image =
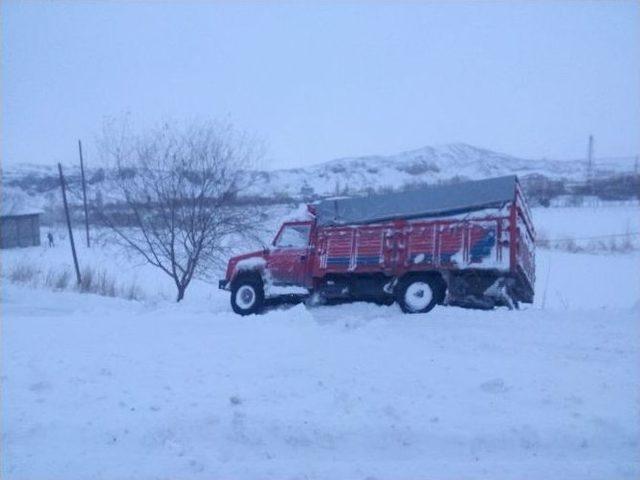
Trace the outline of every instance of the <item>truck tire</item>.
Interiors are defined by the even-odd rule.
[[[261,279],[250,277],[237,279],[232,285],[231,292],[231,305],[234,312],[243,316],[247,315],[260,313],[264,306],[264,289]]]
[[[394,290],[395,297],[403,312],[408,313],[426,313],[433,309],[441,296],[440,286],[438,281],[432,277],[428,276],[408,276],[399,281]]]

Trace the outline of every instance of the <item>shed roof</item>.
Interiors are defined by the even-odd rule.
[[[491,207],[499,207],[514,200],[517,177],[513,175],[448,185],[428,186],[414,190],[396,193],[372,195],[370,196],[323,200],[316,205],[317,223],[322,226],[378,222],[400,218],[414,218],[440,216],[466,212]]]
[[[0,217],[11,217],[24,216],[39,215],[44,212],[40,209],[26,207],[12,208],[6,208],[3,204],[0,210]]]

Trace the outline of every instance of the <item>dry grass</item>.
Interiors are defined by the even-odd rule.
[[[135,282],[123,283],[118,282],[104,270],[86,266],[81,273],[81,284],[75,283],[75,276],[68,268],[51,268],[45,273],[31,264],[24,262],[13,266],[5,276],[12,283],[26,284],[36,287],[42,287],[56,291],[76,291],[82,293],[89,293],[109,297],[118,297],[130,300],[142,300],[145,296],[143,291]]]
[[[561,239],[550,240],[545,232],[537,232],[536,246],[543,249],[558,250],[573,253],[589,253],[593,254],[604,253],[628,253],[640,249],[640,244],[636,241],[634,242],[635,237],[630,233],[618,236],[603,237],[601,238],[584,239],[569,237]]]
[[[78,286],[79,291],[82,293],[92,293],[104,296],[113,297],[117,296],[116,282],[113,278],[108,276],[106,271],[102,270],[96,270],[91,267],[85,267],[81,273],[81,282]]]
[[[50,269],[47,273],[44,278],[44,286],[51,289],[56,290],[65,290],[69,285],[71,277],[71,273],[67,270],[60,270]]]
[[[21,263],[12,267],[8,274],[8,278],[11,282],[16,283],[26,284],[33,283],[40,273],[38,269],[34,266],[30,264],[26,263]]]

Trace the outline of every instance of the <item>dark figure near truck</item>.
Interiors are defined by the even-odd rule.
[[[405,313],[426,313],[439,304],[486,309],[501,305],[516,309],[519,302],[532,303],[534,295],[535,269],[534,247],[535,233],[526,201],[517,177],[508,176],[449,185],[432,186],[404,192],[360,197],[328,199],[309,205],[303,217],[282,224],[269,248],[234,257],[229,260],[225,278],[219,282],[220,288],[230,290],[232,310],[242,315],[261,312],[266,299],[286,295],[302,295],[315,302],[335,299],[348,300],[368,300],[385,303],[396,301]]]

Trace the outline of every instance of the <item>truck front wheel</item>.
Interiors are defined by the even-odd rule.
[[[248,315],[258,313],[261,311],[264,305],[264,291],[262,281],[254,278],[248,278],[244,279],[239,279],[233,283],[231,290],[231,305],[234,312],[241,315]]]
[[[395,296],[403,312],[408,313],[426,313],[432,310],[437,303],[440,296],[439,285],[434,279],[427,276],[410,276],[399,281],[395,289]]]

